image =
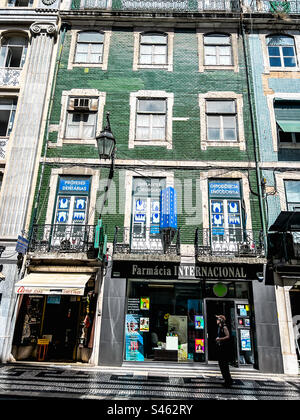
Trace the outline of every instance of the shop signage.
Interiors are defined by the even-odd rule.
[[[16,246],[16,250],[18,253],[25,254],[28,248],[29,241],[25,238],[21,236],[18,236],[18,238]]]
[[[64,192],[64,193],[68,192],[83,193],[88,193],[89,191],[90,184],[90,180],[70,179],[60,179],[59,186],[59,192]]]
[[[257,273],[263,271],[263,264],[243,264],[225,263],[221,264],[215,263],[188,264],[148,262],[125,261],[123,262],[114,262],[113,266],[112,275],[113,278],[137,278],[141,279],[145,278],[158,279],[186,279],[229,280],[257,280]]]
[[[16,293],[19,294],[23,294],[44,295],[77,295],[79,296],[84,294],[84,289],[82,288],[75,288],[55,289],[36,287],[24,286],[20,286],[16,288]]]
[[[176,192],[173,187],[169,187],[161,191],[161,200],[160,223],[160,229],[177,229],[177,196]]]
[[[209,182],[209,194],[211,198],[216,197],[229,197],[231,198],[236,197],[236,198],[240,197],[240,185],[239,181],[213,181]]]

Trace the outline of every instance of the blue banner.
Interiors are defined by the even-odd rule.
[[[160,212],[160,229],[165,229],[170,228],[177,229],[177,194],[173,187],[169,187],[161,191],[161,199],[160,203],[161,207]]]
[[[85,180],[79,179],[60,179],[59,186],[59,192],[80,193],[88,193],[89,191],[90,185],[90,181],[89,179]]]
[[[238,181],[210,181],[209,184],[209,194],[211,198],[214,197],[220,197],[227,198],[225,197],[235,198],[239,198],[240,196],[240,182]]]
[[[126,314],[125,328],[126,342],[126,361],[144,361],[144,355],[143,334],[139,331],[140,327],[139,323],[140,323],[139,315],[131,314]]]

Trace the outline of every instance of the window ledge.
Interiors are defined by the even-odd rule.
[[[75,67],[84,68],[101,68],[102,70],[106,70],[104,63],[72,63],[72,67],[68,69],[71,69]]]
[[[206,150],[208,146],[209,147],[237,147],[241,149],[239,150],[245,150],[245,143],[243,142],[235,141],[237,142],[214,141],[210,141],[206,140],[208,141],[201,142],[201,150]]]
[[[279,149],[300,149],[300,143],[280,143],[279,145]]]
[[[62,143],[65,144],[72,144],[89,145],[95,145],[93,146],[97,147],[96,140],[94,139],[62,139]]]
[[[133,147],[138,146],[160,146],[165,147],[168,149],[172,149],[172,142],[164,141],[146,140],[134,140],[134,142]]]

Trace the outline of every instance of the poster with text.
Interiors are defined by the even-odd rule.
[[[139,327],[140,321],[138,315],[130,314],[126,315],[125,325],[126,347],[126,361],[144,361],[144,355],[143,334],[139,332]]]
[[[243,351],[251,351],[251,343],[250,334],[250,330],[246,330],[242,329],[240,331],[241,349]]]
[[[195,353],[201,353],[203,354],[205,350],[204,347],[204,339],[195,339]]]
[[[195,322],[194,320],[195,325],[195,329],[204,329],[204,317],[201,315],[195,315]]]

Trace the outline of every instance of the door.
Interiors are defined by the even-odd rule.
[[[205,303],[206,307],[206,326],[207,348],[206,356],[208,361],[217,361],[215,338],[216,340],[217,333],[217,328],[216,315],[224,315],[226,318],[226,324],[228,328],[231,339],[231,360],[235,365],[238,361],[238,358],[236,340],[236,334],[235,311],[235,301],[212,299],[206,299]]]

